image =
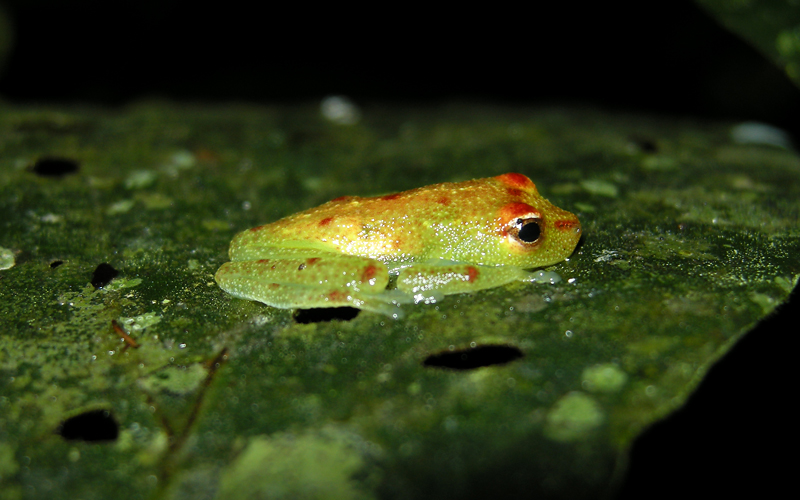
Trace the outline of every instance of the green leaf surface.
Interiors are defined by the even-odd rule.
[[[800,159],[788,149],[737,139],[732,123],[700,123],[561,108],[516,109],[459,105],[437,108],[366,107],[350,121],[325,118],[316,107],[179,107],[154,101],[119,110],[6,108],[0,111],[0,465],[1,498],[214,498],[469,498],[532,496],[590,498],[609,493],[622,475],[632,441],[650,424],[680,407],[716,359],[788,296],[800,275]],[[559,284],[516,284],[470,294],[449,296],[435,304],[405,305],[402,321],[362,311],[352,320],[301,323],[288,311],[230,297],[212,280],[235,233],[343,195],[377,195],[440,182],[492,176],[512,171],[529,175],[548,199],[580,217],[586,237],[570,260],[548,268],[564,278]],[[102,262],[119,272],[105,280],[92,275]]]

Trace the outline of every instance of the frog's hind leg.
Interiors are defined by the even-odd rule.
[[[376,260],[362,257],[342,256],[303,257],[294,256],[248,261],[228,262],[221,267],[214,277],[223,290],[237,297],[261,302],[274,307],[285,308],[355,307],[396,317],[399,310],[394,304],[401,302],[392,299],[385,289],[388,283],[388,271],[385,265]]]

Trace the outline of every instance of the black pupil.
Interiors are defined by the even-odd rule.
[[[518,238],[524,242],[530,243],[534,242],[539,238],[541,231],[538,222],[534,221],[529,221],[523,224],[518,233]]]

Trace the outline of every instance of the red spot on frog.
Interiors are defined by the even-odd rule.
[[[396,193],[394,194],[386,195],[381,197],[380,199],[385,201],[389,201],[394,200],[400,197],[401,195],[400,193]]]
[[[472,266],[470,266],[466,268],[467,274],[467,281],[471,283],[475,281],[478,277],[479,273],[478,269]]]
[[[320,226],[326,226],[328,225],[333,221],[333,217],[329,217],[322,219],[319,223]]]
[[[378,270],[377,266],[371,264],[365,267],[361,277],[361,281],[367,281],[374,278],[376,275]]]
[[[509,196],[514,198],[521,197],[525,195],[525,192],[519,189],[513,188],[508,188],[506,191]]]
[[[331,202],[343,202],[351,199],[354,196],[340,196],[342,197],[338,197],[331,200]]]
[[[526,191],[535,191],[535,185],[527,176],[517,173],[508,173],[495,177],[495,178],[509,187]]]
[[[445,196],[442,196],[436,200],[436,203],[447,206],[448,205],[451,203],[451,199],[449,197]]]
[[[250,229],[251,232],[257,232],[259,231],[267,225],[262,225]]]
[[[542,215],[533,207],[525,203],[515,202],[506,205],[501,208],[498,213],[498,216],[504,224],[516,218],[524,217],[525,218],[538,218]]]
[[[270,283],[268,286],[268,287],[270,290],[274,290],[280,288],[281,285],[277,283]]]
[[[310,258],[306,260],[306,265],[309,266],[310,266],[322,259],[319,258]]]
[[[259,264],[267,264],[271,261],[268,259],[260,259],[256,262]]]
[[[342,302],[346,302],[347,296],[344,292],[336,290],[333,291],[327,294],[327,298],[332,302],[338,303]]]

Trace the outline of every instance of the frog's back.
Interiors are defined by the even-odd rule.
[[[522,174],[507,174],[491,178],[426,186],[408,191],[370,198],[348,196],[339,198],[272,223],[245,231],[235,237],[231,247],[231,260],[237,260],[239,249],[247,253],[254,247],[309,248],[371,257],[393,262],[442,258],[480,263],[480,259],[487,260],[487,254],[497,254],[497,243],[506,237],[500,226],[504,211],[510,206],[540,206],[539,212],[559,211],[558,217],[578,219],[568,212],[558,209],[538,195],[534,183]],[[487,263],[503,263],[504,256],[489,255]]]

